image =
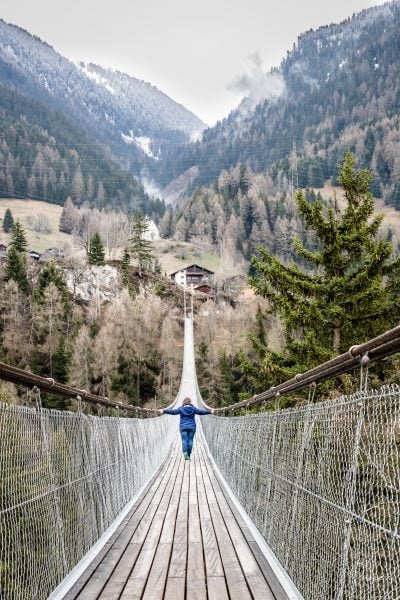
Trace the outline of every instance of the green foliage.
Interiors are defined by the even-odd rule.
[[[89,327],[89,334],[92,339],[93,339],[96,337],[100,330],[100,322],[96,319],[95,319],[91,321]]]
[[[9,159],[13,165],[12,174],[7,178],[0,178],[0,196],[40,199],[63,205],[70,196],[77,207],[86,202],[93,206],[101,208],[107,205],[128,210],[149,206],[149,214],[157,213],[162,215],[165,208],[165,204],[157,199],[150,201],[141,184],[131,173],[121,170],[119,166],[108,157],[100,144],[83,128],[60,111],[52,110],[47,106],[0,84],[0,160],[4,163]]]
[[[71,303],[70,296],[64,276],[54,260],[51,260],[40,270],[35,287],[33,291],[33,298],[36,303],[43,305],[46,301],[45,293],[50,284],[54,284],[57,289],[60,293],[62,302],[64,307],[64,314],[66,319],[69,318],[71,311]]]
[[[11,231],[11,236],[10,247],[13,247],[18,252],[22,253],[26,252],[28,248],[28,244],[25,231],[22,226],[18,219],[14,224]]]
[[[29,292],[29,285],[27,273],[26,260],[25,255],[17,251],[15,245],[10,245],[8,250],[4,276],[6,281],[13,280],[17,283],[20,290],[26,294]]]
[[[168,291],[166,288],[165,284],[162,282],[156,282],[155,286],[154,287],[154,292],[157,296],[162,297],[164,297],[167,293],[168,295]]]
[[[9,233],[12,229],[14,224],[14,220],[10,209],[8,208],[7,208],[4,215],[3,222],[3,230],[5,233]]]
[[[69,304],[69,295],[67,285],[63,274],[54,260],[50,260],[45,267],[40,270],[35,288],[34,296],[37,302],[44,302],[44,293],[47,287],[52,283],[54,284],[61,294],[65,304]]]
[[[132,235],[130,241],[130,253],[133,258],[137,260],[139,271],[139,275],[141,275],[143,269],[150,266],[154,256],[154,250],[152,242],[144,238],[149,228],[148,219],[140,212],[135,212],[132,221]]]
[[[111,388],[114,393],[122,393],[127,397],[129,404],[137,405],[153,398],[156,396],[157,357],[154,355],[145,359],[141,359],[137,357],[133,360],[127,360],[125,356],[121,354],[118,359],[118,367],[113,375]]]
[[[130,253],[128,248],[124,248],[123,256],[120,267],[121,271],[122,278],[122,282],[123,286],[128,288],[130,292],[133,292],[132,279],[132,275],[130,261],[131,260]]]
[[[211,366],[208,346],[204,339],[201,339],[196,347],[197,354],[196,355],[196,370],[199,387],[203,398],[205,402],[209,401],[213,386],[212,377],[213,371]]]
[[[221,350],[218,359],[217,364],[212,364],[211,358],[208,346],[205,340],[201,339],[197,346],[196,363],[196,369],[199,386],[202,396],[205,401],[213,406],[222,406],[231,404],[237,402],[241,396],[249,394],[249,381],[242,368],[239,354],[228,354],[225,349]]]
[[[52,357],[53,377],[55,380],[61,383],[68,383],[68,373],[71,360],[71,354],[67,351],[64,337],[60,337],[57,347]],[[63,410],[67,409],[70,403],[69,399],[55,394],[46,393],[42,395],[42,403],[44,407],[51,408],[59,410]]]
[[[103,244],[100,235],[97,231],[90,239],[90,244],[88,252],[88,260],[89,264],[96,266],[100,266],[105,265],[105,253]]]
[[[308,266],[307,270],[294,265],[285,265],[262,247],[259,256],[252,259],[257,274],[251,278],[251,284],[256,292],[269,300],[271,307],[283,320],[285,331],[285,347],[283,353],[279,356],[269,351],[260,339],[256,340],[262,361],[264,372],[271,372],[282,379],[295,373],[304,371],[348,349],[352,344],[361,342],[382,332],[397,322],[400,306],[398,292],[400,259],[392,260],[392,244],[378,237],[382,216],[373,216],[374,204],[369,188],[371,174],[367,169],[357,171],[354,166],[354,157],[348,152],[339,171],[339,180],[345,191],[345,206],[341,210],[334,201],[326,211],[321,201],[308,202],[303,193],[299,191],[296,199],[300,218],[314,239],[314,247],[310,249],[297,238],[293,244],[297,254]]]

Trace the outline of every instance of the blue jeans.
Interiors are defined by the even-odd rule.
[[[183,452],[185,452],[190,456],[192,451],[193,441],[195,433],[195,429],[183,429],[181,430],[180,430],[182,441],[182,448]]]

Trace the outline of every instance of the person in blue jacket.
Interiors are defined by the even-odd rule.
[[[159,411],[164,414],[175,415],[180,415],[180,432],[182,440],[182,447],[185,461],[189,459],[192,451],[194,437],[196,429],[195,415],[205,415],[210,414],[214,411],[205,409],[200,409],[192,405],[192,401],[189,397],[183,398],[182,406],[176,409],[166,409]]]

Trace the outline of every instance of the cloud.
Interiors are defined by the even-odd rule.
[[[267,72],[259,53],[257,51],[249,57],[252,63],[249,72],[243,74],[238,76],[226,86],[229,90],[245,94],[245,103],[247,108],[253,108],[262,101],[266,99],[275,100],[286,92],[286,86],[282,74],[275,72]]]

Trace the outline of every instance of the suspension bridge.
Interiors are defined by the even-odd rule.
[[[399,600],[400,596],[400,389],[396,384],[372,391],[368,384],[368,364],[400,350],[400,326],[365,344],[351,348],[348,353],[242,403],[216,411],[216,416],[201,416],[192,461],[182,460],[176,418],[153,411],[131,407],[0,364],[0,377],[27,387],[28,406],[0,404],[0,599],[67,599],[214,599]],[[185,341],[181,383],[174,405],[179,405],[186,395],[204,407],[196,377],[192,320],[185,317]],[[355,368],[360,368],[360,389],[354,394],[316,403],[312,402],[317,382]],[[299,408],[249,413],[249,408],[310,385],[309,402]],[[79,399],[77,413],[42,409],[40,401],[40,389]],[[86,401],[117,410],[114,417],[85,412]]]

